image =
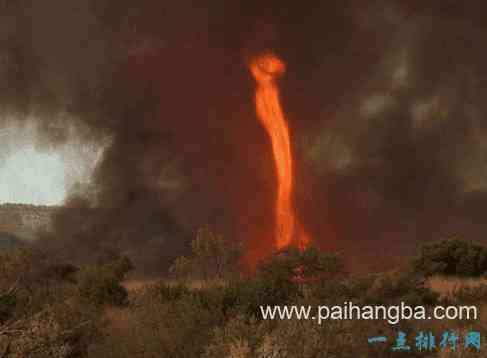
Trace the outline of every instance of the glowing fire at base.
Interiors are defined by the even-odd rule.
[[[272,54],[265,54],[253,59],[250,64],[250,69],[258,84],[255,99],[257,115],[265,128],[271,140],[277,175],[278,187],[275,210],[276,221],[275,236],[277,249],[281,249],[290,245],[296,238],[298,246],[302,249],[308,245],[308,236],[303,232],[297,237],[298,226],[292,201],[293,181],[293,163],[290,140],[289,129],[282,110],[279,99],[279,92],[275,79],[285,72],[285,65],[279,58]]]

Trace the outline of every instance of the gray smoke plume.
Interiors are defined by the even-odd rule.
[[[320,247],[341,250],[364,268],[372,268],[366,252],[376,253],[379,246],[393,257],[411,253],[417,243],[452,235],[481,240],[486,230],[483,215],[487,207],[484,102],[487,51],[482,44],[487,30],[481,18],[485,5],[470,5],[455,1],[266,1],[233,2],[213,0],[198,5],[193,1],[117,1],[5,0],[0,3],[0,105],[2,122],[34,121],[39,129],[39,149],[60,146],[75,135],[79,142],[106,148],[96,165],[90,186],[76,188],[57,217],[47,241],[64,253],[87,259],[102,248],[114,248],[130,253],[142,269],[165,268],[174,256],[184,252],[195,228],[206,223],[226,235],[247,242],[251,250],[268,250],[270,245],[258,235],[268,231],[275,186],[269,141],[254,114],[253,98],[254,84],[246,67],[245,58],[263,50],[274,50],[287,64],[287,73],[280,82],[283,105],[290,122],[298,174],[296,200],[302,222]]]

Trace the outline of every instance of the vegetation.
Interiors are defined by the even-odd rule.
[[[487,284],[482,284],[477,286],[466,286],[457,288],[453,293],[452,296],[454,303],[463,304],[475,304],[481,302],[487,302]]]
[[[80,357],[86,355],[90,344],[96,341],[102,326],[102,314],[108,305],[120,304],[126,302],[127,292],[119,283],[130,266],[126,258],[120,257],[105,264],[78,268],[70,264],[59,262],[31,248],[21,248],[0,254],[0,357]]]
[[[27,248],[4,252],[0,258],[0,357],[88,357],[92,358],[157,357],[253,358],[276,357],[396,357],[389,345],[369,345],[366,338],[375,335],[396,336],[399,329],[409,332],[431,331],[437,336],[446,330],[464,331],[467,323],[459,321],[401,321],[396,327],[384,321],[330,320],[321,325],[312,320],[263,320],[260,313],[260,305],[299,305],[316,307],[320,305],[341,305],[348,300],[358,305],[396,305],[403,302],[411,306],[419,305],[432,306],[440,303],[480,305],[487,302],[487,286],[481,281],[475,286],[457,287],[447,294],[430,288],[427,277],[432,274],[450,272],[445,270],[433,271],[424,268],[439,267],[438,263],[452,256],[431,254],[441,252],[445,247],[468,248],[479,258],[482,250],[470,244],[443,243],[423,248],[419,256],[413,260],[410,268],[378,274],[356,275],[347,273],[343,260],[339,255],[319,252],[313,248],[302,251],[290,249],[268,258],[251,276],[238,276],[238,259],[241,249],[205,228],[197,232],[190,256],[176,260],[171,272],[173,278],[150,284],[128,293],[122,283],[133,266],[127,258],[112,252],[105,253],[95,264],[78,267],[46,256],[40,252]],[[483,333],[487,333],[487,322],[482,319],[472,324]],[[406,356],[435,356],[413,350]],[[463,351],[462,357],[478,356],[475,352]],[[466,265],[460,264],[454,272],[458,273]],[[198,287],[192,286],[193,281],[204,282]]]
[[[171,267],[169,271],[177,278],[183,279],[191,277],[205,280],[212,279],[222,279],[231,277],[237,274],[239,268],[235,265],[242,253],[242,246],[232,242],[221,235],[213,232],[206,226],[198,230],[195,238],[192,243],[192,250],[190,256],[186,257],[185,256],[179,257]]]
[[[96,265],[85,267],[79,271],[77,278],[79,295],[88,300],[93,304],[100,305],[114,305],[118,306],[126,304],[128,299],[128,291],[121,285],[121,281],[126,277],[127,273],[133,269],[133,265],[129,259],[115,254],[103,259]]]
[[[16,299],[15,295],[12,294],[8,292],[3,294],[0,297],[0,323],[4,323],[13,316],[13,313],[17,302]]]
[[[442,275],[454,275],[470,277],[480,276],[487,273],[487,247],[481,245],[474,242],[455,239],[451,240],[445,240],[429,244],[422,246],[420,253],[413,263],[415,270],[422,275],[429,276],[437,274]]]

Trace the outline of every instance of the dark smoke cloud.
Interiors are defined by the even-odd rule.
[[[377,247],[385,248],[388,256],[392,253],[398,256],[411,253],[415,243],[453,236],[482,240],[487,229],[479,214],[486,209],[484,176],[485,170],[485,122],[484,87],[486,50],[482,44],[486,29],[477,15],[478,9],[454,2],[429,2],[420,6],[398,4],[395,9],[395,25],[391,25],[393,41],[357,96],[336,111],[331,124],[325,124],[322,136],[311,155],[318,167],[323,166],[329,176],[335,176],[336,184],[332,190],[333,204],[344,231],[344,247],[353,250],[367,262],[366,256],[358,252],[370,252],[370,257],[375,256]]]
[[[482,43],[487,31],[480,15],[484,6],[465,5],[457,1],[265,1],[234,2],[214,0],[197,5],[194,1],[116,1],[6,0],[0,3],[0,104],[3,121],[36,120],[40,129],[39,142],[53,147],[66,141],[73,129],[82,140],[108,144],[90,186],[76,189],[56,218],[49,242],[80,258],[93,257],[100,249],[113,247],[131,254],[143,269],[164,268],[174,256],[186,251],[194,228],[207,223],[237,240],[245,240],[253,251],[270,246],[260,238],[271,232],[270,221],[275,184],[268,138],[256,119],[253,106],[254,83],[245,65],[249,56],[270,48],[286,61],[288,71],[281,81],[282,97],[292,130],[298,172],[297,205],[304,224],[321,247],[339,249],[370,269],[368,253],[375,254],[379,246],[392,257],[410,253],[416,243],[456,234],[478,240],[487,232],[482,215],[487,207],[485,176],[485,78],[486,52]]]

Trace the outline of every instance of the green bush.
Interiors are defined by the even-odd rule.
[[[108,304],[112,305],[119,306],[126,304],[128,297],[128,293],[126,289],[117,281],[112,279],[112,280],[107,281],[104,285],[99,287],[98,291],[96,293],[96,301],[102,304]]]
[[[120,306],[127,303],[128,293],[126,289],[122,286],[114,273],[105,268],[93,267],[89,267],[81,271],[78,278],[78,289],[81,296],[87,299],[92,303],[96,305],[106,305],[104,304]]]
[[[479,276],[487,273],[487,248],[479,244],[470,241],[454,240],[445,240],[438,242],[429,244],[422,246],[419,256],[413,262],[413,267],[417,272],[427,276],[438,274],[443,275],[474,276]]]
[[[243,316],[260,318],[260,306],[274,306],[292,304],[303,298],[303,291],[302,282],[309,278],[317,278],[324,282],[323,275],[328,278],[344,273],[344,264],[342,258],[333,254],[324,254],[313,248],[302,251],[291,248],[265,260],[258,268],[255,277],[245,280],[235,281],[224,288],[222,303],[222,308],[225,313],[236,311]]]
[[[0,296],[0,324],[3,323],[12,317],[14,313],[14,311],[17,301],[15,296],[10,294],[6,294],[2,296]]]
[[[329,278],[335,275],[341,275],[345,274],[345,264],[342,257],[334,253],[324,253],[313,247],[310,247],[302,252],[300,256],[300,263],[303,268],[303,276],[306,277],[321,276],[325,275]]]
[[[328,279],[345,275],[345,266],[343,258],[336,254],[332,253],[324,253],[313,247],[310,247],[303,251],[294,248],[290,248],[275,255],[270,257],[259,265],[257,275],[268,279],[291,280],[302,280],[326,278]]]
[[[160,296],[162,302],[167,302],[176,301],[181,299],[185,296],[189,296],[192,292],[184,285],[180,284],[176,285],[161,284],[157,286],[157,291]]]
[[[225,238],[220,234],[213,232],[208,226],[204,226],[197,231],[196,235],[191,244],[191,254],[188,256],[182,256],[176,259],[169,269],[169,273],[173,276],[180,279],[197,278],[205,280],[220,279],[229,279],[238,276],[238,263],[242,253],[242,246],[237,242]]]
[[[113,274],[116,280],[120,281],[124,279],[128,273],[134,269],[134,265],[130,259],[124,256],[120,256],[115,260],[106,264],[108,269],[113,272]]]
[[[49,266],[45,269],[43,273],[45,279],[64,281],[72,283],[75,283],[75,275],[79,270],[79,268],[71,264],[67,263],[56,263]]]
[[[127,257],[114,254],[95,265],[85,267],[78,272],[77,277],[78,289],[81,296],[87,299],[92,303],[100,306],[105,304],[118,306],[125,305],[128,301],[128,292],[120,283],[125,277],[128,272],[133,269],[132,263]]]

